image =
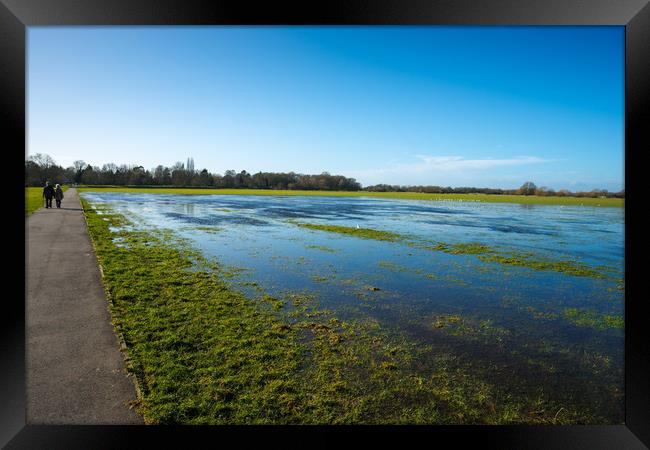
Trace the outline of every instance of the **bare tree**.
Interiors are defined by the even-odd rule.
[[[29,159],[37,164],[43,169],[48,169],[51,167],[56,165],[55,161],[48,155],[46,154],[37,153],[34,155],[32,155]]]

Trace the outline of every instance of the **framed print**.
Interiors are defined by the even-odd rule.
[[[22,162],[24,176],[8,171],[13,209],[6,230],[12,244],[25,236],[25,246],[10,254],[10,287],[25,279],[4,315],[2,442],[8,448],[111,448],[206,439],[316,433],[334,444],[351,432],[400,442],[410,438],[507,448],[647,448],[650,442],[648,340],[639,275],[643,235],[634,229],[643,213],[639,172],[647,141],[650,6],[645,1],[483,2],[324,2],[305,5],[180,2],[1,1],[0,70],[7,155]],[[14,220],[23,197],[24,229]]]

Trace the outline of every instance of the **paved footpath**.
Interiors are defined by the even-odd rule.
[[[96,257],[89,238],[78,195],[75,189],[69,189],[65,194],[61,209],[39,209],[26,219],[26,387],[27,391],[26,424],[143,424],[142,419],[127,403],[136,398],[134,385],[127,376],[123,357],[112,325]]]

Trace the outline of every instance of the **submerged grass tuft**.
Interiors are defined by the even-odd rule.
[[[338,251],[336,250],[326,246],[318,245],[305,245],[305,248],[311,249],[318,250],[329,253],[335,253]]]
[[[479,260],[485,262],[516,266],[543,271],[553,271],[579,277],[587,277],[601,279],[606,278],[605,273],[580,262],[569,260],[552,260],[538,256],[528,252],[503,251],[477,242],[451,244],[451,243],[438,242],[433,244],[414,239],[406,235],[386,231],[363,228],[358,228],[334,225],[329,225],[291,221],[294,225],[304,228],[341,234],[366,239],[393,242],[400,242],[412,247],[430,251],[437,251],[457,255],[476,255]],[[387,263],[382,263],[388,268]]]
[[[538,259],[520,254],[512,253],[508,255],[493,253],[483,254],[478,256],[479,259],[486,262],[495,262],[500,264],[517,266],[529,268],[536,270],[561,272],[569,275],[581,277],[587,277],[601,279],[606,277],[602,273],[578,262],[569,260],[558,261]]]
[[[588,309],[570,308],[564,309],[563,317],[571,323],[580,327],[589,327],[601,330],[610,328],[619,329],[624,329],[624,318],[620,316],[606,315],[602,315]]]
[[[310,223],[294,222],[294,224],[300,227],[315,230],[324,231],[354,236],[359,238],[394,242],[398,242],[404,239],[402,235],[390,232],[363,228],[358,228],[334,225],[329,225]]]

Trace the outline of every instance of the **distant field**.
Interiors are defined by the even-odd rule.
[[[42,196],[43,188],[41,187],[29,187],[25,189],[25,215],[28,216],[32,214],[36,210],[44,206],[44,200]],[[63,189],[64,193],[69,187],[64,185]]]
[[[163,194],[176,194],[199,195],[213,194],[220,195],[258,195],[313,196],[367,197],[401,199],[449,201],[471,201],[501,203],[562,205],[578,205],[604,207],[624,207],[624,199],[611,198],[548,197],[513,195],[472,194],[439,194],[400,192],[371,192],[359,191],[355,192],[335,191],[278,190],[244,189],[160,188],[83,187],[78,189],[79,192],[90,191],[115,192],[129,192]]]

